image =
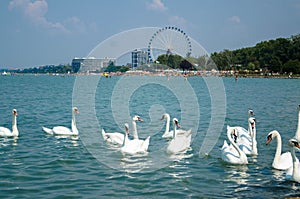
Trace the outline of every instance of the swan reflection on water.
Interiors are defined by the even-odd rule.
[[[80,145],[78,145],[79,136],[70,136],[64,135],[66,136],[62,135],[57,135],[53,136],[57,139],[57,143],[60,143],[62,141],[65,143],[70,143],[74,146],[76,147]]]
[[[141,154],[137,154],[128,156],[128,155],[123,157],[120,161],[120,168],[124,170],[125,172],[130,173],[137,173],[150,168],[153,164],[152,160],[148,157],[148,153],[145,153]]]
[[[225,181],[231,182],[235,182],[238,186],[233,190],[236,192],[243,191],[241,190],[247,189],[247,186],[245,186],[239,187],[242,185],[248,185],[248,181],[249,181],[250,174],[247,173],[248,169],[249,168],[245,165],[237,167],[235,166],[228,167],[227,171],[226,169],[225,171],[227,175],[226,176]]]
[[[16,146],[19,144],[17,143],[18,137],[2,137],[0,140],[0,147],[4,146],[3,147],[10,145],[15,146]]]

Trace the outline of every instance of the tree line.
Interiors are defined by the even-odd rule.
[[[253,71],[262,69],[262,70],[271,72],[282,73],[280,74],[287,73],[300,74],[300,34],[287,38],[278,38],[273,40],[265,41],[258,43],[253,47],[244,48],[230,51],[231,50],[226,49],[219,53],[215,52],[211,54],[211,57],[218,67],[219,70],[246,70]]]
[[[191,57],[182,58],[181,56],[169,54],[160,55],[157,59],[158,63],[167,65],[169,67],[174,69],[191,70],[209,70],[214,69],[226,71],[231,70],[242,72],[246,70],[251,71],[256,71],[280,73],[287,73],[300,74],[300,35],[297,35],[290,38],[278,38],[273,40],[265,41],[258,43],[253,47],[249,47],[235,50],[230,50],[226,49],[220,52],[213,52],[210,57],[207,55],[201,56],[197,58]]]

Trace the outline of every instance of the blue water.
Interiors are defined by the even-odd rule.
[[[276,146],[276,141],[267,146],[265,144],[267,133],[274,129],[281,133],[284,151],[288,151],[287,140],[295,134],[298,118],[297,106],[300,102],[300,79],[273,79],[241,78],[236,82],[231,78],[210,78],[192,77],[186,81],[179,77],[173,77],[168,81],[166,77],[123,77],[101,78],[93,76],[41,76],[26,75],[22,76],[0,76],[0,126],[11,127],[11,109],[16,108],[18,112],[18,126],[20,134],[19,139],[0,138],[0,198],[86,198],[117,197],[152,198],[156,197],[185,198],[245,198],[280,198],[292,196],[300,196],[300,184],[285,180],[285,172],[273,170],[271,166]],[[253,109],[257,120],[258,157],[249,157],[249,164],[244,166],[234,166],[226,164],[220,159],[220,149],[226,136],[226,125],[237,125],[247,127],[247,109]],[[144,138],[151,136],[148,154],[135,156],[123,155],[117,147],[104,143],[101,136],[101,127],[110,132],[117,131],[123,132],[124,122],[128,122],[131,128],[131,117],[136,114],[140,115],[145,121],[138,124],[139,137]],[[178,118],[183,129],[192,128],[193,136],[192,149],[183,155],[173,157],[165,153],[167,141],[161,138],[164,128],[164,121],[159,120],[165,111]],[[45,134],[42,130],[41,126],[52,127],[58,125],[71,126],[71,106],[78,106],[80,113],[76,119],[79,131],[79,139],[61,138]],[[206,157],[200,152],[208,150]],[[207,149],[212,146],[212,150]]]

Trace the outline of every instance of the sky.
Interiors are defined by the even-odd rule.
[[[159,27],[172,26],[180,28],[190,37],[202,45],[208,53],[219,52],[225,49],[231,50],[254,46],[260,42],[281,37],[288,38],[294,35],[300,34],[300,0],[170,0],[0,0],[0,22],[1,26],[0,41],[0,68],[14,69],[19,68],[27,68],[48,65],[71,64],[73,57],[86,57],[99,43],[116,34],[132,29],[146,27]]]

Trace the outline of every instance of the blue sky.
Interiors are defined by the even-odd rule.
[[[287,38],[293,35],[300,34],[300,0],[186,0],[58,0],[1,0],[0,5],[0,12],[1,28],[0,41],[1,57],[0,68],[24,68],[52,64],[68,64],[75,57],[86,57],[91,50],[104,40],[115,34],[131,29],[145,27],[163,27],[171,25],[181,28],[192,38],[202,45],[209,53],[221,51],[225,49],[235,49],[252,46],[261,41],[282,37]]]

